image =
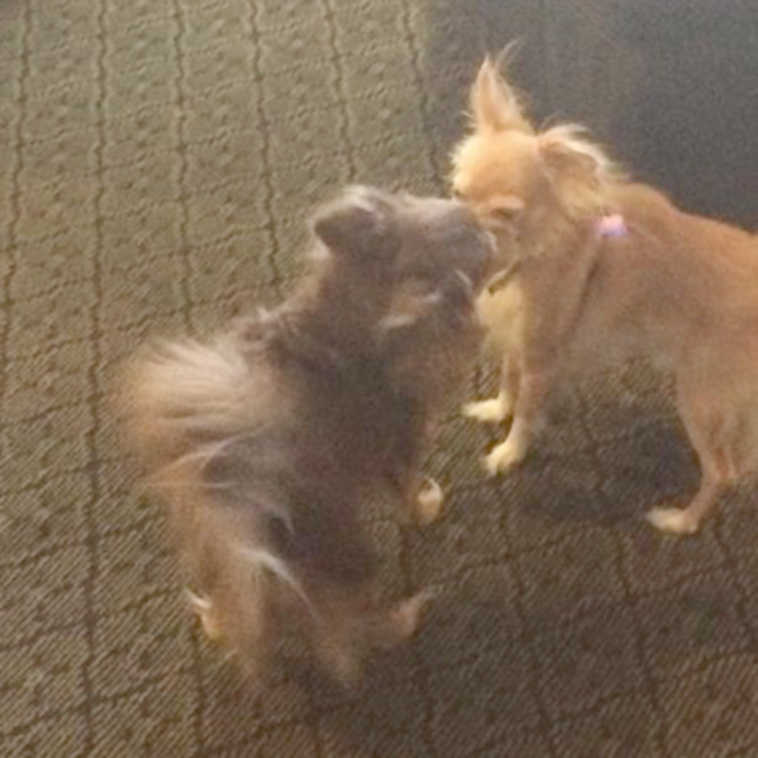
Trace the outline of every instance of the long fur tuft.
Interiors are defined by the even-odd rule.
[[[525,113],[524,96],[515,88],[508,83],[501,72],[512,56],[514,45],[512,44],[504,48],[494,63],[488,55],[480,68],[470,93],[468,118],[472,129],[489,129],[497,131],[508,129],[514,129],[532,134],[533,129]]]

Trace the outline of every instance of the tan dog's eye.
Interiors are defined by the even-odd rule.
[[[491,214],[500,220],[507,221],[512,221],[519,211],[513,208],[503,207],[492,209]]]
[[[492,218],[502,222],[512,222],[524,209],[524,203],[520,198],[513,195],[504,195],[497,198],[491,205],[489,210],[489,214]]]

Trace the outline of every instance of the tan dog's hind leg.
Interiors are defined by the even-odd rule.
[[[699,490],[686,508],[654,508],[647,515],[647,519],[658,529],[676,534],[693,534],[698,531],[701,521],[714,507],[719,497],[738,476],[730,443],[734,431],[726,421],[717,402],[712,403],[696,398],[697,387],[692,388],[693,392],[686,394],[680,383],[678,388],[680,413],[701,466],[701,482]]]
[[[651,524],[660,530],[680,535],[693,534],[698,531],[702,519],[714,506],[719,496],[725,488],[723,481],[715,480],[710,476],[704,474],[700,488],[694,498],[685,509],[656,507],[648,511],[647,518]]]

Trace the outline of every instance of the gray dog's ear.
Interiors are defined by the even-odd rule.
[[[312,223],[313,232],[334,254],[353,257],[364,258],[368,257],[384,261],[390,260],[399,247],[400,241],[394,221],[391,204],[385,195],[379,190],[364,186],[353,186],[348,188],[333,202],[319,209],[314,216]]]

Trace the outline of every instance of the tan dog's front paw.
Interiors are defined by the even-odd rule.
[[[484,466],[489,476],[493,476],[506,471],[521,462],[525,456],[526,452],[526,446],[522,444],[510,435],[505,441],[494,447],[484,460]]]
[[[497,397],[486,400],[470,402],[465,404],[462,409],[463,415],[483,423],[495,423],[502,422],[507,416],[510,410],[510,405],[507,401],[505,394],[501,392]]]
[[[682,535],[693,534],[698,531],[698,522],[687,510],[676,508],[653,508],[646,515],[647,520],[658,529],[665,532]]]
[[[419,491],[416,498],[417,506],[416,513],[418,525],[425,526],[431,523],[437,519],[441,512],[444,495],[440,486],[432,477],[426,477],[425,483]]]

